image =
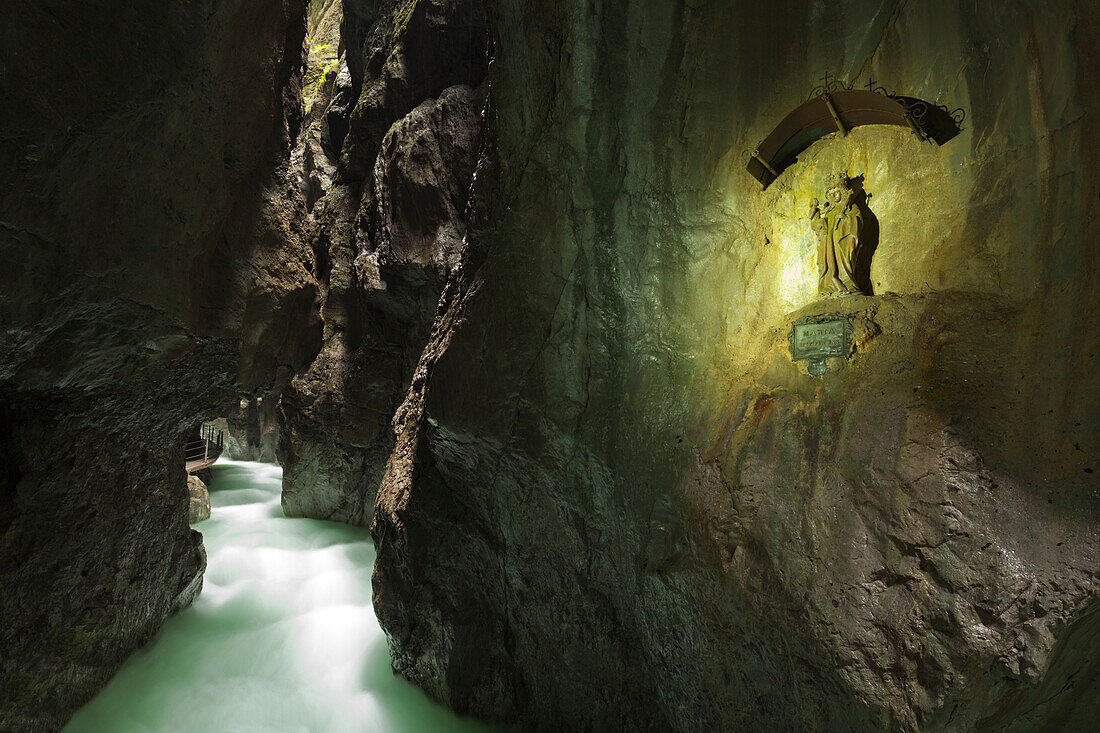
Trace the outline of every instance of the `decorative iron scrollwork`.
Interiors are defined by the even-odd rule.
[[[801,152],[826,135],[837,133],[843,138],[853,128],[865,125],[893,125],[909,128],[917,139],[943,145],[959,134],[967,114],[961,107],[953,110],[926,100],[895,93],[871,79],[864,88],[857,89],[827,71],[811,91],[808,99],[786,115],[753,152],[743,151],[742,161],[749,173],[766,188],[778,179],[782,172],[793,163]]]
[[[890,98],[902,104],[910,115],[919,126],[924,127],[929,110],[933,107],[949,117],[953,121],[959,132],[964,130],[963,124],[967,116],[966,110],[961,107],[950,109],[946,106],[927,102],[922,100],[898,94],[894,91],[887,89],[871,77],[865,86],[867,90]]]
[[[880,84],[873,77],[864,85],[868,91],[888,97],[902,104],[919,127],[924,128],[927,121],[927,115],[932,107],[951,119],[960,132],[964,130],[963,124],[968,116],[966,110],[960,106],[952,109],[942,105],[932,104],[916,98],[900,95]],[[821,78],[821,82],[812,88],[805,100],[809,100],[840,92],[855,89],[854,85],[846,82],[826,71]]]
[[[825,72],[822,76],[822,82],[812,89],[806,100],[814,99],[826,95],[848,90],[852,88],[850,84],[847,84],[829,72]]]

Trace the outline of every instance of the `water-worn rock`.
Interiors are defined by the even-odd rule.
[[[209,493],[207,487],[199,477],[194,475],[188,475],[187,484],[189,499],[189,509],[188,516],[190,524],[194,524],[209,518],[211,510]]]
[[[396,670],[454,708],[544,729],[687,730],[1087,730],[1098,715],[1098,636],[1100,390],[1094,377],[1100,338],[1095,166],[1100,97],[1087,81],[1097,61],[1098,8],[1072,2],[1022,2],[964,10],[950,3],[541,3],[489,0],[497,180],[474,197],[485,223],[471,228],[489,254],[445,290],[431,339],[394,422],[398,434],[375,510],[375,602]],[[969,111],[962,135],[939,149],[901,129],[867,127],[817,143],[765,193],[744,169],[745,155],[818,84],[822,71],[862,86],[872,78],[899,91]],[[828,177],[843,169],[863,180],[880,232],[870,275],[877,295],[817,303],[813,235],[803,213]],[[790,362],[785,334],[800,314],[850,313],[856,347],[821,378]]]
[[[225,455],[231,459],[275,463],[279,463],[278,448],[279,437],[278,414],[278,404],[276,399],[255,398],[241,398],[237,411],[226,418],[227,432]]]
[[[357,2],[346,7],[345,32],[371,17],[373,24],[360,45],[346,35],[347,63],[362,89],[358,104],[342,124],[334,111],[348,108],[338,88],[325,119],[328,127],[348,125],[347,135],[329,132],[329,139],[345,137],[336,181],[314,209],[317,231],[314,246],[323,262],[325,345],[307,373],[297,377],[282,398],[283,507],[287,514],[370,524],[376,491],[393,444],[391,416],[403,397],[430,330],[441,289],[459,262],[465,233],[465,209],[481,142],[481,113],[484,106],[484,21],[474,0],[419,1],[379,4],[376,15],[367,15]]]
[[[320,335],[313,258],[302,229],[304,204],[279,173],[301,121],[297,78],[302,35],[303,0],[87,4],[46,0],[5,4],[0,11],[0,94],[5,110],[0,127],[0,391],[0,650],[0,730],[56,730],[168,616],[197,594],[205,562],[199,533],[190,531],[183,442],[194,423],[227,414],[243,395],[276,390],[316,354]]]

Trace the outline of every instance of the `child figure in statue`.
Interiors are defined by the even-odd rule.
[[[839,175],[832,182],[826,193],[824,207],[820,206],[817,199],[812,199],[810,207],[810,225],[818,240],[817,256],[819,280],[818,286],[820,294],[831,295],[860,293],[852,274],[862,226],[862,214],[851,198],[853,193],[847,176]]]

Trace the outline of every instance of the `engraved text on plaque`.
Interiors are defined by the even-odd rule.
[[[794,323],[788,338],[793,361],[807,360],[809,372],[817,377],[826,371],[825,360],[831,357],[847,357],[851,334],[851,323],[845,316],[809,316],[800,319]]]

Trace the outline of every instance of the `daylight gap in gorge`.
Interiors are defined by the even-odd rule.
[[[0,730],[95,730],[114,686],[200,685],[180,670],[156,682],[156,659],[202,659],[179,632],[233,609],[220,655],[257,628],[285,628],[295,656],[256,658],[287,673],[240,677],[309,730],[479,725],[536,730],[1090,731],[1100,713],[1100,6],[1081,1],[198,0],[190,3],[16,0],[0,9]],[[324,643],[312,633],[344,633],[349,654],[315,665]],[[232,731],[260,720],[195,718]],[[395,681],[378,675],[383,635]],[[244,588],[274,587],[271,597],[234,595]]]

